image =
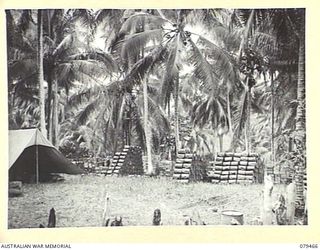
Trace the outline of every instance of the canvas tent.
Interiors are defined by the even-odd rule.
[[[38,129],[23,129],[19,130],[9,130],[9,180],[19,180],[27,182],[34,181],[43,180],[43,178],[49,174],[54,173],[81,174],[83,170],[76,166],[69,161],[46,139]]]

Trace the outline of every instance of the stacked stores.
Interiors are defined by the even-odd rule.
[[[96,166],[94,168],[94,172],[98,174],[105,174],[106,176],[108,169],[108,168],[107,164],[106,159],[99,159],[101,158],[97,159]]]
[[[173,172],[171,171],[173,171],[172,166],[172,161],[164,160],[163,159],[160,163],[161,169],[160,167],[159,173],[161,176],[172,177]]]
[[[142,151],[141,147],[137,146],[130,146],[126,145],[123,150],[122,152],[116,152],[110,165],[107,171],[107,175],[142,175],[143,173]]]
[[[255,170],[257,166],[257,155],[255,154],[246,154],[248,155],[244,155],[240,156],[239,167],[237,178],[237,183],[253,183],[255,179],[254,177],[255,175]]]
[[[208,176],[212,183],[222,183],[227,184],[227,183],[231,184],[236,183],[253,183],[255,178],[255,172],[257,165],[257,154],[249,154],[233,153],[229,152],[227,153],[220,153],[219,152],[213,167],[211,162],[208,173]]]
[[[107,170],[107,174],[105,174],[109,176],[114,175],[119,175],[120,169],[123,164],[123,162],[122,158],[119,157],[122,156],[122,152],[116,152],[114,155],[111,163]]]
[[[180,182],[184,183],[188,183],[190,178],[190,175],[192,171],[192,163],[194,156],[188,149],[180,149],[178,152],[176,161],[174,169],[173,178],[174,179],[178,180]]]

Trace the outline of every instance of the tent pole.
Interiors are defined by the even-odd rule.
[[[36,150],[36,165],[35,163],[36,167],[36,184],[40,183],[39,182],[39,154],[38,149],[39,151],[38,144],[38,131],[36,130],[35,142]]]

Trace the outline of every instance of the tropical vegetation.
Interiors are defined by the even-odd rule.
[[[286,168],[292,171],[297,182],[302,182],[306,164],[305,153],[305,9],[163,9],[91,10],[85,9],[6,10],[7,26],[8,96],[8,117],[10,129],[37,127],[62,151],[74,154],[88,152],[96,156],[110,156],[125,145],[140,145],[147,156],[149,175],[155,171],[153,158],[156,154],[173,161],[178,148],[188,147],[202,157],[213,157],[219,151],[254,152],[259,154],[266,168]]]

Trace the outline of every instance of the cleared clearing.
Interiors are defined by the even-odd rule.
[[[260,215],[262,184],[246,185],[216,185],[209,183],[198,183],[182,184],[168,178],[154,178],[141,176],[137,177],[117,177],[89,176],[66,176],[66,181],[57,183],[23,184],[23,197],[9,198],[8,210],[8,228],[31,228],[38,227],[40,223],[47,224],[49,211],[53,206],[56,210],[57,222],[57,227],[97,227],[102,225],[102,219],[106,193],[110,200],[110,216],[119,215],[123,217],[123,224],[133,226],[147,226],[152,225],[153,211],[157,208],[161,209],[163,225],[183,225],[187,217],[199,214],[201,219],[208,225],[220,225],[221,211],[231,209],[241,211],[244,215],[244,224],[249,224],[252,219]],[[283,190],[284,186],[274,186],[273,199]]]

